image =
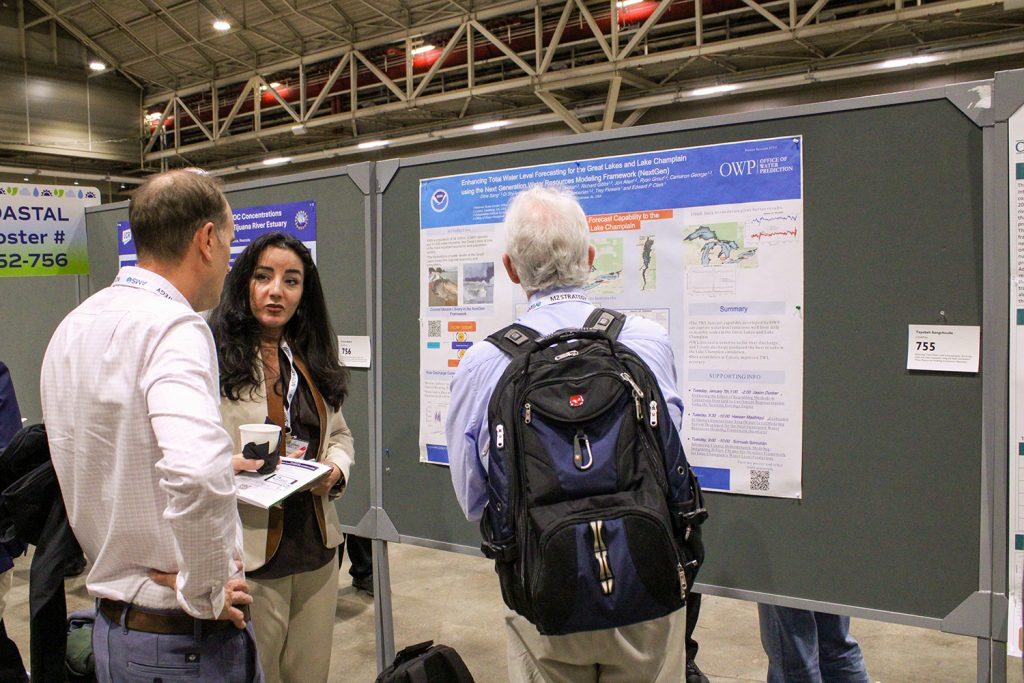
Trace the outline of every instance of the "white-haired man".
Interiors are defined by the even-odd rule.
[[[543,335],[565,328],[581,328],[594,308],[581,288],[586,283],[596,250],[589,244],[587,221],[581,206],[568,191],[553,186],[535,186],[517,195],[509,205],[505,218],[506,250],[502,260],[511,282],[521,285],[529,299],[529,309],[516,321]],[[680,683],[685,680],[684,609],[665,616],[618,628],[543,637],[527,619],[509,610],[506,615],[506,627],[509,680],[513,683],[538,682],[614,682]],[[487,463],[489,444],[487,410],[492,392],[511,359],[491,343],[474,344],[462,360],[452,382],[447,431],[451,476],[460,505],[469,520],[479,520],[487,500]],[[640,317],[628,317],[618,339],[646,361],[657,379],[675,427],[680,428],[683,405],[676,388],[674,357],[665,329]]]

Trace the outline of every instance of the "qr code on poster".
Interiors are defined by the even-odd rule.
[[[750,490],[755,491],[768,491],[770,487],[770,470],[750,470]]]
[[[428,320],[428,338],[440,338],[442,335],[442,320]]]

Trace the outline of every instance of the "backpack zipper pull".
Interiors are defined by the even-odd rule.
[[[677,567],[676,567],[679,579],[680,589],[680,597],[684,600],[686,599],[688,586],[684,568],[681,563],[677,563]]]
[[[642,421],[643,417],[643,408],[642,404],[643,392],[628,373],[624,372],[620,373],[620,375],[625,381],[629,383],[633,390],[633,395],[636,411],[636,417],[637,421]]]
[[[658,406],[656,400],[651,400],[649,406],[649,412],[650,416],[649,421],[651,427],[658,427]]]
[[[635,396],[639,398],[643,398],[644,396],[643,392],[630,375],[626,371],[619,374],[632,388]]]
[[[524,404],[524,424],[530,424],[532,420],[532,408],[531,403],[528,402]]]

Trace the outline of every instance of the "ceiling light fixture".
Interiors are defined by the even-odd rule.
[[[274,166],[284,164],[291,162],[291,157],[272,157],[262,161],[263,165],[268,166]]]
[[[708,95],[720,94],[737,90],[740,86],[733,84],[725,84],[720,85],[698,88],[690,92],[690,95],[698,97]]]
[[[390,144],[390,141],[386,140],[372,140],[357,144],[358,149],[373,149],[377,148],[384,147]]]
[[[231,29],[231,24],[224,20],[219,20],[214,21],[212,25],[214,29],[218,31],[223,32],[227,31]]]
[[[619,9],[623,9],[643,2],[643,0],[621,0],[615,4]]]
[[[919,55],[914,57],[890,59],[880,63],[878,67],[883,69],[894,68],[899,68],[909,66],[919,65],[937,61],[938,57],[934,55]]]
[[[105,64],[101,61],[97,60],[94,60],[89,63],[89,68],[93,71],[99,72],[103,71],[107,68]]]
[[[500,128],[508,125],[512,122],[505,120],[494,120],[485,122],[477,123],[472,126],[472,129],[478,131],[482,131]]]
[[[414,48],[412,51],[412,55],[416,56],[422,54],[432,51],[436,49],[433,44],[427,44]]]

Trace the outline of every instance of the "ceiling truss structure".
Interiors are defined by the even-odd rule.
[[[145,94],[140,133],[145,164],[195,164],[213,168],[255,166],[268,155],[331,155],[366,152],[359,143],[401,144],[472,133],[474,124],[538,125],[559,122],[575,133],[635,125],[650,108],[705,96],[700,86],[742,92],[879,73],[883,59],[914,58],[894,68],[919,68],[927,59],[939,64],[1024,54],[1024,10],[1008,11],[992,0],[774,0],[540,0],[472,4],[463,0],[118,0],[137,9],[134,14],[115,11],[114,3],[80,0],[56,8],[54,0],[31,0],[43,14],[35,22],[56,21],[126,76],[143,84]],[[207,26],[214,17],[226,17],[235,27],[229,36],[217,36]]]

